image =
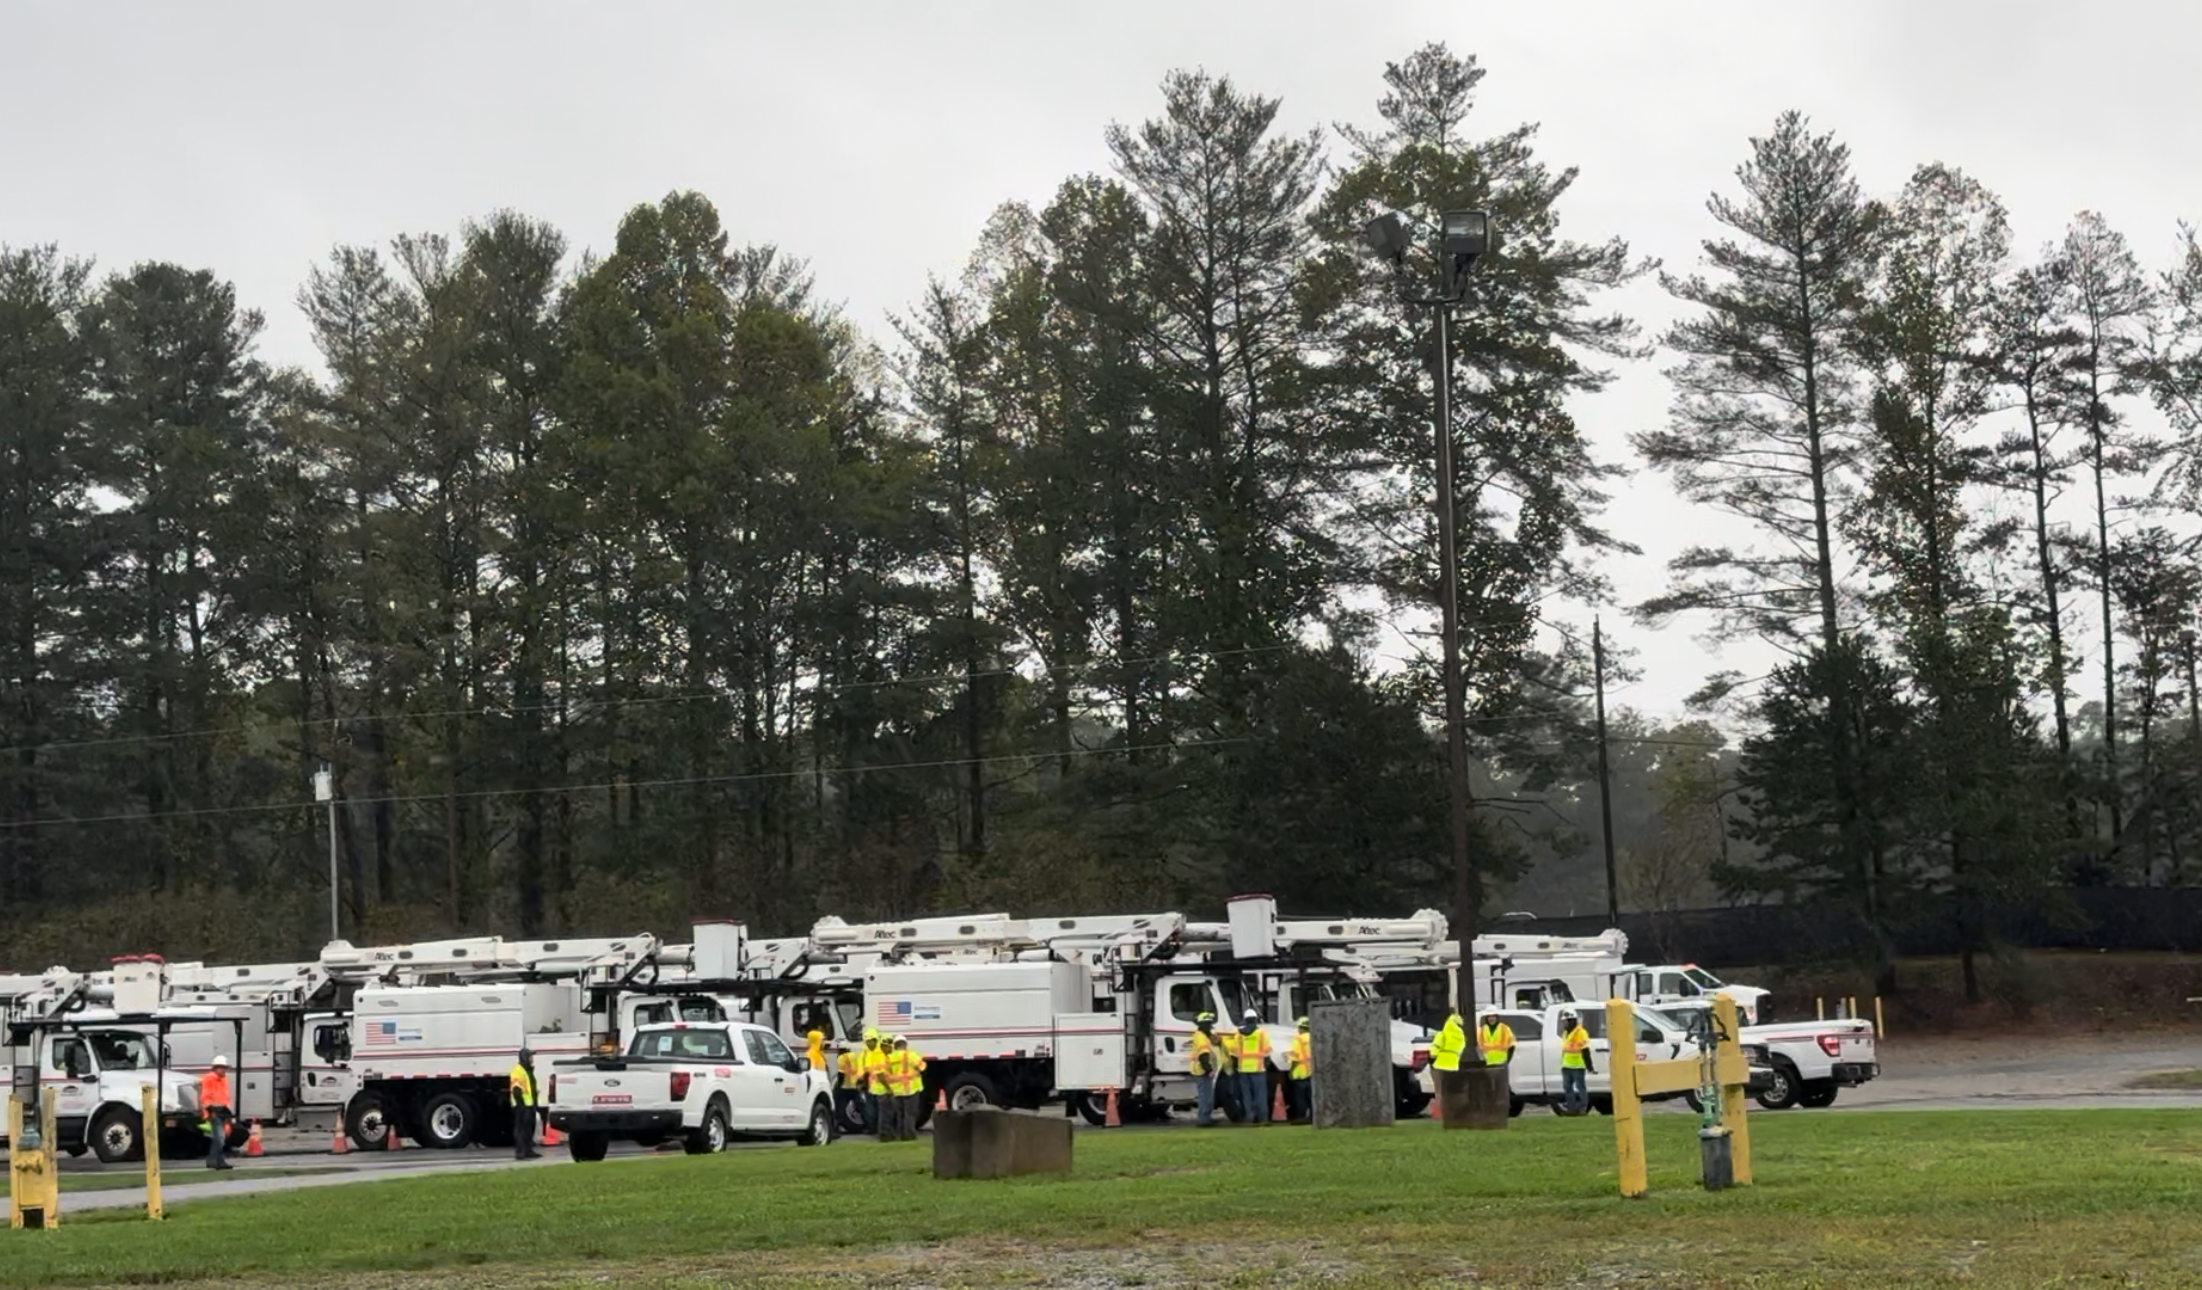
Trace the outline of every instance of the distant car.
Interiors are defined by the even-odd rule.
[[[550,1125],[567,1135],[571,1157],[582,1162],[602,1161],[612,1140],[626,1140],[649,1147],[678,1138],[690,1154],[716,1153],[736,1138],[791,1139],[804,1146],[824,1145],[834,1137],[830,1075],[809,1069],[769,1028],[736,1021],[649,1026],[636,1031],[625,1055],[562,1060],[552,1064],[546,1108]]]

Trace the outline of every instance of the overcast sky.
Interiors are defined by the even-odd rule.
[[[1103,127],[1153,115],[1164,71],[1198,65],[1280,98],[1289,128],[1373,119],[1382,66],[1435,39],[1477,56],[1487,71],[1472,132],[1537,121],[1544,159],[1583,172],[1563,212],[1575,237],[1626,236],[1640,252],[1685,269],[1712,228],[1703,206],[1781,109],[1800,108],[1848,142],[1868,189],[1892,192],[1916,163],[1940,159],[1979,177],[2009,204],[2016,246],[2029,253],[2082,208],[2101,210],[2155,268],[2169,263],[2177,219],[2202,219],[2202,117],[2193,85],[2202,3],[2101,0],[2089,5],[1951,0],[1564,2],[1529,4],[1122,1],[1086,5],[838,0],[831,3],[107,3],[0,0],[0,244],[54,243],[113,269],[155,257],[214,269],[269,318],[264,354],[278,363],[314,360],[292,298],[308,267],[338,243],[375,243],[512,207],[560,225],[577,246],[606,247],[623,210],[681,187],[708,194],[738,241],[774,242],[812,262],[822,290],[877,336],[931,273],[954,274],[991,210],[1006,199],[1043,203],[1066,175],[1107,168]],[[1665,713],[1715,667],[1763,668],[1753,650],[1708,651],[1685,622],[1654,634],[1607,615],[1645,675],[1620,698]],[[1628,487],[1612,518],[1647,554],[1615,566],[1625,599],[1658,589],[1664,558],[1705,523],[1653,475]],[[1666,393],[1653,364],[1579,411],[1608,456],[1626,460],[1625,434],[1663,416]],[[1670,315],[1649,284],[1618,302],[1654,326]]]

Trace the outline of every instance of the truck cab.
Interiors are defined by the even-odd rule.
[[[143,1159],[141,1087],[157,1082],[161,1090],[161,1120],[164,1132],[180,1138],[197,1133],[197,1077],[167,1067],[160,1039],[130,1028],[92,1027],[39,1031],[32,1038],[40,1089],[53,1088],[56,1098],[56,1132],[62,1149],[74,1155],[91,1149],[104,1164]],[[0,1097],[12,1095],[13,1065],[0,1072]]]

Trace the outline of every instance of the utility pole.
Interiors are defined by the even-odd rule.
[[[1448,306],[1442,302],[1434,307],[1436,344],[1436,506],[1440,548],[1442,665],[1447,733],[1450,836],[1455,885],[1452,927],[1460,953],[1457,989],[1465,1015],[1474,1016],[1476,1004],[1472,948],[1481,901],[1480,884],[1471,863],[1469,825],[1471,791],[1465,736],[1465,684],[1461,654],[1455,469],[1450,390],[1451,345]]]
[[[1598,774],[1607,896],[1608,927],[1616,927],[1619,921],[1616,856],[1612,820],[1605,697],[1605,660],[1602,641],[1602,626],[1598,617],[1594,615],[1593,634],[1594,684]]]

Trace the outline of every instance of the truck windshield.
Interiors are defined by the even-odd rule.
[[[1219,1019],[1227,1019],[1230,1024],[1236,1024],[1247,1008],[1246,997],[1241,982],[1234,978],[1220,978],[1213,982],[1222,1005],[1218,1011]]]
[[[86,1036],[100,1067],[109,1071],[132,1070],[153,1070],[157,1064],[153,1051],[143,1036],[130,1032],[92,1032]]]
[[[1683,973],[1685,977],[1704,990],[1711,991],[1724,987],[1725,983],[1710,973],[1700,968],[1686,967]]]

